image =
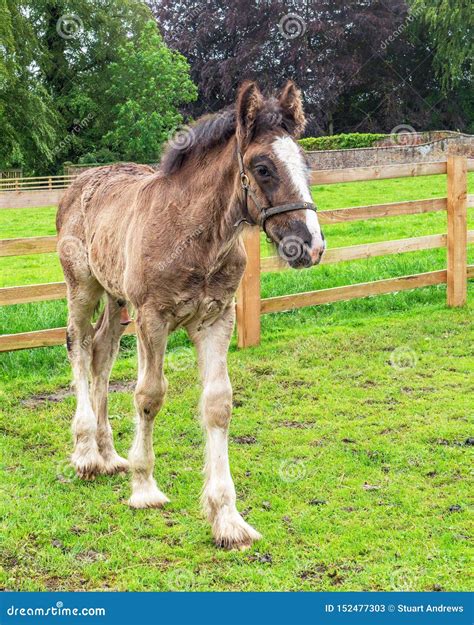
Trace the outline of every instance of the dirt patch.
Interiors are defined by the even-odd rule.
[[[71,387],[63,387],[52,393],[38,393],[20,401],[22,406],[33,409],[46,403],[59,403],[75,395],[74,389]],[[128,381],[121,381],[111,382],[109,385],[109,392],[129,392],[134,390],[136,383],[135,379]]]
[[[249,556],[248,559],[251,562],[256,562],[262,564],[269,564],[271,565],[273,561],[271,554],[267,553],[261,554],[257,551],[256,553]]]
[[[280,380],[279,383],[283,388],[297,388],[307,386],[309,386],[309,383],[304,380],[300,380],[296,379],[290,380],[284,379],[286,380]]]
[[[379,490],[381,487],[378,485],[373,485],[366,482],[363,486],[363,489],[367,491],[372,491]]]
[[[107,556],[94,550],[90,549],[85,551],[80,552],[75,556],[77,560],[86,564],[90,564],[95,562],[99,560],[105,560]]]
[[[328,567],[324,564],[319,564],[304,570],[298,573],[298,577],[303,580],[321,580],[322,576],[326,573]]]
[[[112,392],[127,392],[134,391],[136,384],[136,380],[121,381],[111,382],[108,389]]]
[[[315,427],[315,423],[309,422],[286,421],[285,421],[283,421],[278,423],[278,426],[281,427],[296,429],[307,429]]]
[[[44,581],[45,590],[55,592],[59,592],[78,591],[78,587],[81,589],[86,587],[88,583],[86,579],[79,577],[76,574],[72,580],[72,578],[64,579],[57,576],[53,576],[47,577]]]
[[[258,375],[265,376],[273,376],[274,372],[272,368],[268,365],[256,365],[250,368],[251,371]]]
[[[244,435],[242,436],[232,436],[231,439],[234,442],[238,444],[247,445],[252,445],[256,443],[257,441],[256,437],[249,435]]]
[[[41,393],[33,395],[28,398],[20,401],[22,405],[28,408],[34,408],[44,403],[48,402],[53,403],[57,403],[61,402],[67,398],[74,395],[74,391],[70,388],[62,388],[55,392],[50,394],[46,393]]]
[[[474,438],[470,437],[462,441],[458,440],[450,441],[446,439],[443,438],[434,440],[433,442],[438,445],[445,446],[470,446],[474,445]]]
[[[55,548],[59,549],[64,553],[66,553],[68,551],[68,547],[67,549],[64,544],[61,540],[57,539],[53,539],[51,542],[51,545]]]

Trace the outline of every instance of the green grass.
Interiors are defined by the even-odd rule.
[[[237,352],[233,342],[229,358],[234,391],[234,411],[231,432],[231,464],[239,498],[238,507],[265,538],[246,553],[216,551],[199,508],[203,438],[196,415],[200,389],[194,365],[177,371],[168,360],[169,395],[155,425],[156,478],[172,502],[165,511],[132,511],[123,503],[129,494],[129,479],[123,475],[84,483],[73,477],[67,461],[71,448],[70,424],[75,402],[69,391],[70,374],[63,347],[1,354],[0,428],[4,437],[0,461],[2,466],[1,561],[0,585],[7,589],[34,590],[432,590],[472,590],[469,515],[472,511],[472,457],[473,323],[474,296],[464,309],[450,310],[445,307],[445,288],[441,286],[311,308],[262,317],[262,346]],[[436,250],[263,276],[262,290],[264,297],[444,268],[445,252]],[[337,185],[315,189],[315,198],[322,209],[445,195],[443,176],[418,179]],[[446,231],[444,215],[435,214],[361,222],[324,228],[331,247]],[[1,333],[65,325],[65,303],[47,302],[0,309]],[[63,279],[54,255],[0,259],[1,286]],[[0,238],[54,234],[54,208],[0,211]],[[111,394],[110,411],[118,452],[126,454],[133,435],[133,405],[131,393],[120,386]],[[136,377],[136,356],[133,337],[125,337],[112,379],[129,382]],[[169,350],[190,345],[181,331],[170,339]]]

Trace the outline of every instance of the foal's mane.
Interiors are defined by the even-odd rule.
[[[160,169],[166,176],[176,172],[182,167],[186,160],[193,156],[199,156],[220,145],[225,145],[236,132],[236,114],[235,105],[231,105],[216,113],[202,116],[192,125],[184,130],[179,131],[167,144],[160,165]],[[292,134],[294,130],[294,121],[284,112],[276,98],[272,97],[264,100],[264,105],[257,115],[254,127],[254,135],[280,128]]]

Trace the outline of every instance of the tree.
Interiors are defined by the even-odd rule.
[[[107,92],[110,101],[116,103],[113,108],[114,118],[113,127],[104,138],[104,143],[124,158],[145,161],[157,160],[160,156],[162,144],[169,138],[170,132],[181,124],[183,119],[177,107],[195,100],[197,93],[196,87],[189,77],[189,67],[185,58],[177,52],[171,51],[164,43],[154,21],[150,21],[146,26],[138,41],[131,41],[119,50],[117,61],[111,64],[110,71],[111,84]]]
[[[29,22],[14,0],[0,0],[0,135],[2,139],[0,143],[0,169],[23,166],[26,173],[31,173],[44,163],[51,163],[54,157],[53,150],[57,141],[60,124],[60,120],[53,101],[48,92],[38,79],[37,73],[33,68],[39,49],[39,43]]]
[[[0,130],[2,138],[0,149],[0,167],[23,165],[27,174],[59,171],[64,161],[104,162],[121,159],[146,160],[158,157],[161,143],[181,120],[177,106],[195,98],[196,91],[189,78],[189,69],[183,57],[167,49],[158,31],[149,8],[140,0],[52,0],[0,0]]]
[[[293,78],[303,90],[306,110],[310,121],[308,132],[326,132],[341,95],[362,85],[368,75],[376,76],[382,58],[389,53],[383,44],[404,21],[408,8],[404,0],[379,1],[309,0],[292,5],[282,0],[236,0],[231,3],[223,3],[218,0],[203,2],[196,0],[159,0],[150,4],[168,44],[183,53],[190,61],[192,78],[200,87],[200,100],[190,110],[194,116],[218,108],[233,101],[236,85],[246,78],[256,78],[267,89],[276,89],[288,78]]]
[[[216,0],[148,0],[168,44],[183,53],[190,61],[192,78],[199,86],[200,100],[188,108],[194,117],[232,102],[237,84],[246,78],[256,79],[268,90],[275,90],[288,78],[293,78],[302,89],[308,118],[307,134],[359,131],[387,132],[401,124],[408,124],[420,129],[439,127],[469,129],[469,108],[465,107],[472,97],[468,56],[472,56],[472,37],[469,44],[470,4],[465,0],[304,0],[290,3],[284,0],[236,0],[230,4]],[[456,85],[445,78],[449,75],[459,80]]]
[[[109,0],[105,3],[99,0],[21,0],[26,7],[40,44],[40,51],[36,59],[43,84],[53,98],[62,122],[61,140],[57,144],[55,152],[57,169],[65,159],[74,161],[86,154],[92,155],[100,151],[104,157],[108,151],[102,147],[102,138],[112,127],[112,108],[115,103],[110,101],[106,88],[110,81],[110,65],[118,60],[118,51],[130,40],[140,36],[151,17],[150,9],[140,0]],[[117,154],[108,153],[110,159],[119,158]]]
[[[472,74],[474,58],[474,15],[471,1],[465,0],[432,0],[428,3],[424,0],[411,0],[412,12],[419,14],[418,27],[418,32],[427,29],[434,54],[434,66],[441,81],[441,85],[445,93],[472,78]]]

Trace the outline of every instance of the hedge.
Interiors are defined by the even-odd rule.
[[[372,147],[377,141],[388,136],[384,134],[366,133],[350,133],[348,134],[342,134],[318,137],[311,137],[300,139],[299,142],[306,151],[323,150],[330,150]]]

